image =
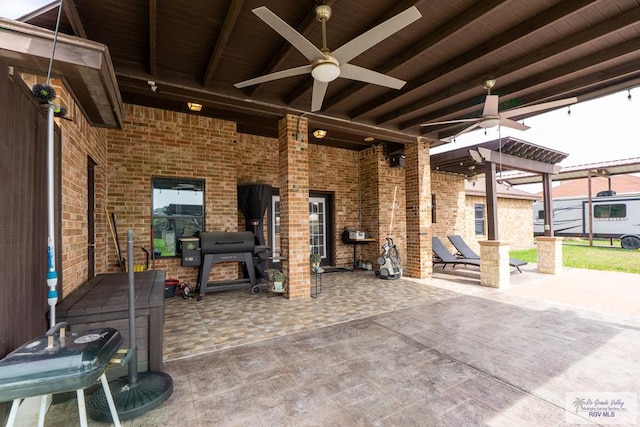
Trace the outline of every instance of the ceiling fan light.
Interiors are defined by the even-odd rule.
[[[491,118],[484,119],[479,122],[479,127],[486,129],[494,127],[499,125],[500,123],[500,119],[498,118],[493,117]]]
[[[340,73],[340,67],[336,64],[332,62],[321,62],[314,67],[311,72],[313,78],[319,81],[324,83],[328,83],[333,81],[339,77]]]

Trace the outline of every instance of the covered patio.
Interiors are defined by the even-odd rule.
[[[478,271],[448,277],[432,268],[430,243],[433,205],[430,149],[467,127],[458,120],[480,120],[487,93],[481,82],[498,78],[499,111],[569,98],[581,101],[640,85],[637,42],[640,14],[637,1],[584,0],[572,2],[556,0],[533,5],[525,1],[326,1],[334,10],[329,32],[331,45],[340,46],[416,4],[422,19],[357,58],[361,67],[403,79],[407,86],[398,91],[341,78],[329,86],[321,109],[313,108],[317,93],[310,75],[264,83],[248,90],[233,86],[242,80],[300,65],[298,52],[255,15],[263,1],[165,3],[145,0],[88,2],[64,1],[58,53],[52,70],[71,120],[58,120],[57,204],[59,293],[64,298],[96,274],[116,272],[123,255],[113,245],[109,228],[117,215],[121,229],[133,229],[137,246],[154,245],[154,177],[196,179],[206,191],[202,207],[203,231],[239,230],[248,221],[238,212],[237,186],[252,181],[273,186],[272,203],[282,217],[264,215],[276,234],[268,244],[282,247],[282,268],[289,278],[288,299],[249,294],[244,290],[208,295],[201,301],[174,299],[166,301],[164,361],[176,389],[165,405],[124,425],[407,425],[516,424],[555,425],[573,421],[566,394],[593,390],[630,391],[637,397],[639,379],[637,349],[640,339],[636,314],[565,305],[563,298],[541,298],[534,293],[551,279],[527,268],[504,290],[482,288]],[[42,223],[41,205],[44,179],[39,179],[25,191],[14,191],[2,205],[24,207],[24,211],[11,211],[10,243],[3,248],[3,264],[12,274],[1,288],[4,304],[0,350],[5,354],[44,329],[44,257],[33,256],[34,248],[45,241],[43,231],[27,225]],[[28,110],[38,120],[41,107],[31,98],[29,86],[44,79],[59,2],[53,2],[18,22],[0,18],[0,62],[2,82],[12,90],[18,117]],[[325,227],[326,262],[338,266],[353,266],[355,249],[341,242],[340,233],[348,228],[365,229],[376,243],[361,249],[372,260],[387,236],[392,235],[405,255],[405,278],[383,282],[368,271],[324,275],[322,292],[310,299],[310,240],[309,198],[320,197],[333,215]],[[4,114],[3,129],[18,129],[6,142],[7,187],[29,173],[31,164],[45,160],[29,123]],[[318,2],[273,2],[273,13],[315,43],[322,33],[314,12]],[[196,270],[174,255],[159,257],[150,267],[193,282]],[[52,406],[47,424],[69,426],[75,401]],[[235,263],[214,271],[212,279],[233,279],[242,273]],[[494,154],[477,152],[487,160],[495,168]],[[8,331],[18,315],[23,328]],[[125,254],[141,263],[143,252]],[[323,140],[313,136],[316,129],[326,130]],[[448,122],[426,129],[423,122]],[[531,292],[520,280],[539,285]]]

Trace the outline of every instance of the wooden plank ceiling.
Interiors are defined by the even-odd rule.
[[[188,100],[204,104],[201,114],[238,121],[238,131],[277,137],[277,121],[284,113],[303,114],[309,119],[310,131],[319,126],[329,130],[326,139],[310,142],[357,150],[382,142],[397,148],[398,144],[415,143],[418,137],[437,141],[463,130],[468,123],[423,127],[424,122],[480,117],[487,91],[481,85],[489,76],[498,80],[491,93],[500,96],[500,111],[573,96],[582,101],[640,85],[640,0],[482,0],[375,0],[328,0],[333,12],[327,24],[327,46],[334,49],[415,4],[423,17],[354,58],[350,63],[408,81],[399,91],[340,78],[329,84],[322,110],[311,113],[311,75],[290,77],[238,90],[234,83],[277,71],[309,64],[306,58],[251,11],[264,5],[315,45],[322,47],[321,25],[315,18],[316,0],[233,0],[229,1],[181,0],[162,2],[155,0],[64,0],[62,31],[108,45],[124,102],[185,111]],[[20,19],[26,22],[53,29],[57,9],[49,6]],[[152,91],[148,81],[156,82],[157,92]]]

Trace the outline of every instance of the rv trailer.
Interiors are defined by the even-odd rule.
[[[605,191],[597,194],[592,200],[593,211],[591,217],[594,238],[614,238],[621,239],[621,247],[628,249],[640,249],[640,193],[629,193],[617,195],[612,191]],[[589,237],[589,206],[588,197],[557,198],[553,200],[553,228],[555,236],[576,237]],[[543,201],[533,203],[534,232],[536,236],[544,235],[544,206]]]

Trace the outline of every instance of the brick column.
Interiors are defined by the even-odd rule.
[[[430,278],[433,273],[431,235],[431,200],[430,163],[429,146],[419,139],[416,143],[405,145],[406,218],[407,250],[404,265],[404,275],[421,279]]]
[[[489,241],[479,241],[481,250],[480,253],[481,258],[480,275],[481,285],[496,288],[504,288],[509,286],[510,282],[509,249],[509,245],[498,241],[493,240]]]
[[[283,271],[287,277],[288,288],[287,297],[293,299],[310,297],[309,234],[309,172],[307,119],[292,115],[286,115],[279,123],[279,169],[280,215],[280,230],[282,255],[285,260],[282,264]]]
[[[562,262],[562,237],[557,237],[541,236],[537,238],[538,253],[537,264],[537,270],[539,273],[550,274],[558,274],[562,272],[563,265]]]

